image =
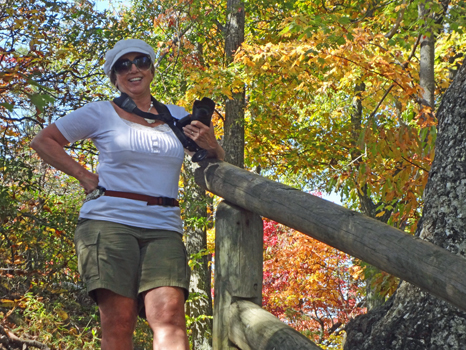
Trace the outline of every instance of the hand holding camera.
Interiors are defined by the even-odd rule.
[[[195,153],[191,159],[195,162],[201,161],[207,157],[207,151],[195,142],[201,143],[207,139],[204,135],[205,135],[198,126],[192,125],[192,121],[199,121],[206,126],[210,128],[211,120],[215,107],[215,103],[210,99],[205,97],[201,100],[196,100],[193,105],[192,114],[181,119],[178,123],[187,136],[187,142],[185,147],[187,150]]]

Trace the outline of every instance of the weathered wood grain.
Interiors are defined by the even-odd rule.
[[[231,341],[237,345],[241,350],[317,350],[321,349],[313,343],[307,338],[289,326],[282,322],[277,318],[257,305],[246,300],[238,300],[230,306],[230,316],[229,333]]]
[[[221,202],[217,208],[216,217],[215,258],[215,282],[213,340],[213,348],[217,350],[225,350],[233,348],[229,341],[228,332],[230,321],[230,304],[238,299],[247,299],[261,306],[262,294],[263,237],[263,228],[261,216],[225,202]]]
[[[209,160],[203,162],[195,174],[197,184],[232,203],[258,214],[286,225],[336,248],[416,285],[466,311],[466,263],[465,259],[433,244],[409,235],[395,228],[325,200],[264,178],[221,161]]]

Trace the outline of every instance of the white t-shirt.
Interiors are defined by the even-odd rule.
[[[183,146],[168,125],[164,124],[156,127],[148,127],[127,121],[119,117],[111,103],[107,101],[90,103],[79,109],[56,121],[56,125],[65,138],[71,143],[81,139],[91,139],[99,151],[99,163],[97,167],[97,172],[99,176],[99,185],[109,190],[137,193],[151,196],[177,198],[178,194],[178,183],[184,155]],[[148,206],[146,202],[116,197],[102,196],[96,199],[86,202],[81,208],[80,217],[84,218],[110,221],[143,228],[171,230],[183,234],[179,207],[174,207],[154,205]],[[188,114],[184,108],[172,105],[167,105],[173,117],[180,119]]]

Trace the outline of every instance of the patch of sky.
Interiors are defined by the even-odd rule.
[[[130,1],[126,0],[96,0],[95,3],[95,9],[100,12],[103,11],[107,10],[112,11],[117,11],[122,8],[130,5]]]

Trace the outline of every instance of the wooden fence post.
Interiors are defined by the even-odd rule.
[[[230,306],[234,301],[245,299],[261,306],[262,294],[263,237],[263,226],[261,216],[223,201],[217,206],[216,219],[216,224],[214,280],[215,291],[214,302],[213,345],[213,349],[218,350],[237,349],[230,341],[228,336],[230,313]]]

